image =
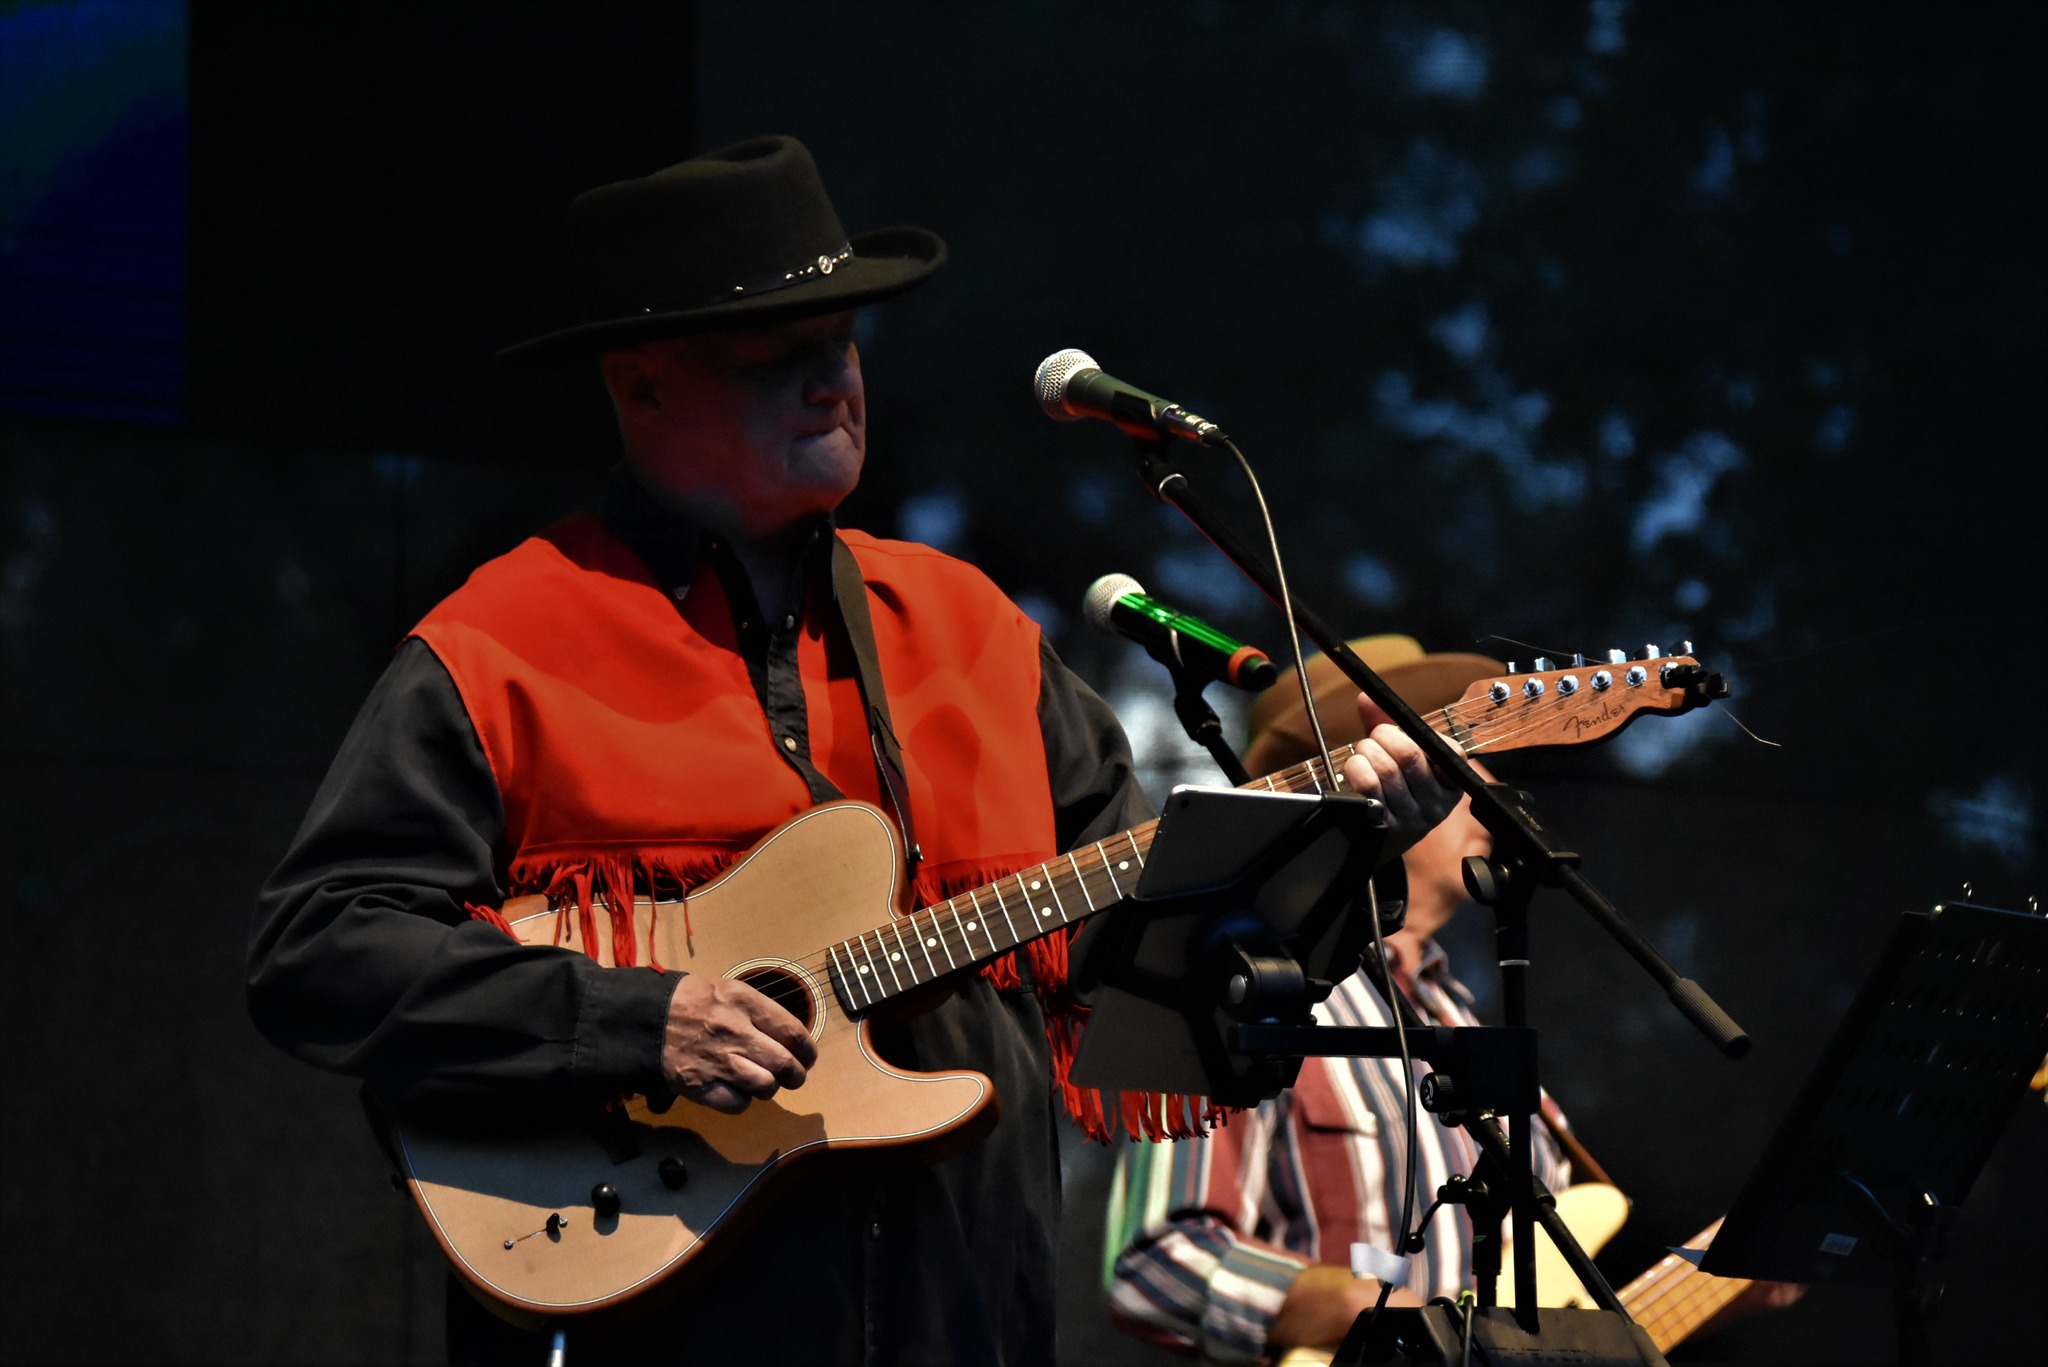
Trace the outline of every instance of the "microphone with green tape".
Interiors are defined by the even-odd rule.
[[[1261,690],[1274,682],[1278,670],[1264,653],[1146,595],[1142,585],[1129,575],[1113,573],[1098,578],[1086,592],[1083,608],[1086,619],[1099,630],[1135,641],[1171,669],[1187,671],[1204,680],[1217,681],[1248,690]]]

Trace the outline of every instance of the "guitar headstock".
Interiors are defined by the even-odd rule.
[[[1530,672],[1519,672],[1511,662],[1505,675],[1473,683],[1459,700],[1441,711],[1451,737],[1471,754],[1496,753],[1511,749],[1593,743],[1610,738],[1640,714],[1677,714],[1730,695],[1726,679],[1701,667],[1686,641],[1678,654],[1665,655],[1653,644],[1634,657],[1616,649],[1597,662],[1578,657],[1563,669],[1540,657]]]

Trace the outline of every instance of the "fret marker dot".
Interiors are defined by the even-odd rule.
[[[1119,870],[1128,870],[1129,866],[1129,861],[1120,861],[1118,865]]]
[[[900,962],[902,957],[901,953],[893,952],[889,956],[890,962]]]
[[[1051,917],[1054,913],[1054,908],[1051,906],[1042,907],[1040,914],[1044,917]]]
[[[939,942],[936,937],[928,937],[924,945],[929,948],[938,946]]]
[[[966,928],[970,931],[978,928],[978,922],[969,920],[971,921],[966,922]]]
[[[857,966],[857,975],[867,975],[869,972],[869,967],[864,964]]]
[[[1030,891],[1039,891],[1042,887],[1042,883],[1039,881],[1033,881],[1030,885]]]

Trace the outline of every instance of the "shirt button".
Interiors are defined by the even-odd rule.
[[[785,630],[795,629],[797,618],[793,615],[788,615],[784,617],[783,625]]]
[[[792,736],[787,736],[783,738],[783,743],[786,749],[792,752],[796,751],[798,747],[798,741]]]
[[[870,1229],[871,1237],[880,1239],[882,1231],[882,1226],[880,1222],[876,1221],[871,1224]]]

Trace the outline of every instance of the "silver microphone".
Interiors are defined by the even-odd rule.
[[[1071,347],[1048,356],[1037,369],[1034,383],[1039,401],[1048,415],[1061,422],[1093,417],[1110,422],[1132,436],[1148,439],[1168,437],[1219,446],[1229,440],[1217,425],[1174,404],[1107,375],[1086,352]]]

